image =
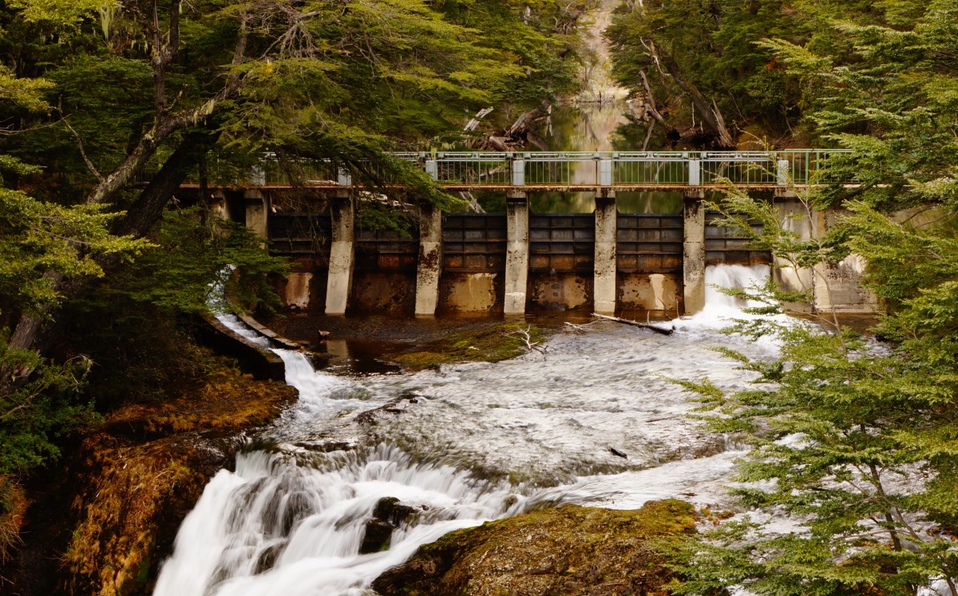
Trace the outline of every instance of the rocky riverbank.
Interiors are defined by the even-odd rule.
[[[663,543],[695,532],[696,513],[690,504],[677,500],[651,501],[640,509],[623,511],[565,505],[524,514],[448,534],[436,542],[425,545],[406,563],[387,571],[372,584],[381,596],[441,596],[452,594],[471,596],[492,596],[502,594],[529,596],[563,595],[576,596],[646,596],[667,594],[663,587],[672,579]]]
[[[177,398],[157,403],[126,405],[108,414],[99,430],[82,438],[56,468],[38,474],[28,485],[28,497],[32,502],[25,516],[21,547],[3,567],[0,592],[14,596],[46,596],[50,594],[149,595],[161,561],[169,554],[176,531],[187,512],[192,508],[209,479],[220,468],[231,465],[236,451],[242,443],[244,432],[270,422],[296,395],[296,390],[278,381],[257,381],[230,366],[227,361],[211,359],[215,363],[203,378],[188,383]]]

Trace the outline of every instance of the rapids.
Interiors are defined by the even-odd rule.
[[[731,361],[708,349],[721,343],[758,356],[776,348],[715,332],[728,316],[741,312],[734,299],[711,292],[703,314],[674,322],[678,330],[671,338],[607,322],[551,337],[545,354],[534,352],[507,362],[462,364],[414,374],[388,374],[345,377],[314,371],[302,353],[276,350],[287,363],[287,381],[299,389],[301,398],[252,447],[238,456],[234,471],[222,470],[214,477],[180,528],[172,556],[163,564],[155,592],[157,596],[299,595],[362,596],[379,573],[406,560],[420,546],[452,530],[519,513],[543,501],[632,509],[651,499],[681,497],[701,505],[724,503],[723,486],[739,451],[686,415],[695,407],[686,391],[669,380],[710,378],[719,386],[735,388],[748,381]],[[364,529],[379,500],[390,496],[416,511],[394,531],[387,551],[359,555]],[[746,287],[768,274],[768,269],[724,266],[707,270],[707,281]],[[221,315],[225,324],[240,329],[240,321]]]

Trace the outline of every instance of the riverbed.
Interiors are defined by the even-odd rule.
[[[571,503],[612,508],[636,508],[651,499],[679,497],[705,508],[733,508],[725,493],[735,458],[744,454],[729,438],[707,432],[691,414],[697,404],[674,380],[709,379],[727,389],[743,388],[749,380],[732,362],[712,350],[716,345],[730,346],[757,357],[774,354],[775,345],[754,344],[716,330],[742,306],[729,297],[711,292],[706,310],[695,318],[675,320],[676,332],[671,337],[613,323],[597,323],[556,332],[541,350],[499,363],[463,363],[419,372],[333,373],[314,369],[302,352],[278,351],[287,363],[287,380],[300,390],[300,400],[238,457],[234,470],[219,471],[179,531],[173,556],[163,565],[155,594],[162,596],[257,594],[360,596],[382,571],[407,559],[417,547],[452,530],[550,504]],[[388,551],[360,554],[365,527],[380,499],[392,497],[419,512],[394,530]],[[710,268],[708,280],[746,286],[768,273],[766,268],[726,267]]]

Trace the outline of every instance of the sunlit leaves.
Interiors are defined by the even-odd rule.
[[[55,277],[99,276],[104,273],[94,257],[112,253],[133,254],[150,245],[146,241],[112,236],[108,232],[109,224],[116,218],[115,214],[105,213],[101,207],[84,205],[67,207],[38,201],[21,192],[0,188],[0,285],[3,289],[0,298],[24,309],[37,309],[60,299],[54,281]]]
[[[22,10],[24,18],[30,21],[48,21],[61,26],[75,25],[84,17],[105,7],[118,4],[118,0],[8,0],[8,5],[14,8]]]

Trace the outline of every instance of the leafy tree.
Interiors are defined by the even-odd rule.
[[[958,451],[958,364],[955,272],[958,265],[954,193],[956,112],[946,92],[958,78],[950,50],[958,39],[952,2],[882,4],[862,16],[862,24],[838,19],[841,7],[822,3],[818,8],[830,15],[833,29],[802,46],[780,40],[765,42],[793,73],[807,81],[810,120],[820,134],[856,151],[851,159],[837,167],[854,168],[863,184],[850,193],[803,194],[807,207],[840,202],[849,216],[825,238],[804,242],[786,230],[770,206],[733,191],[726,206],[729,223],[746,233],[746,219],[761,218],[766,230],[753,240],[791,263],[803,266],[828,265],[852,252],[868,256],[868,287],[885,301],[888,312],[873,330],[882,341],[864,338],[833,319],[827,331],[803,325],[769,327],[750,323],[739,329],[748,334],[775,333],[782,343],[781,355],[773,361],[753,361],[736,352],[725,352],[758,377],[755,388],[727,396],[707,382],[688,385],[702,396],[705,407],[719,413],[711,422],[716,429],[741,433],[756,447],[741,469],[742,480],[761,483],[735,491],[746,505],[789,516],[801,530],[780,536],[763,533],[760,526],[732,523],[713,535],[715,542],[686,549],[688,581],[676,590],[681,593],[720,593],[736,582],[759,594],[912,594],[938,577],[957,595],[958,552],[955,548]]]
[[[807,29],[805,19],[790,9],[792,3],[783,0],[734,2],[652,0],[622,3],[606,35],[611,42],[614,59],[614,75],[620,84],[633,90],[633,97],[649,108],[650,115],[636,114],[651,126],[661,124],[674,143],[682,135],[683,139],[697,145],[730,147],[735,145],[739,132],[757,125],[760,132],[778,137],[784,135],[801,113],[797,105],[800,94],[795,80],[778,65],[772,52],[755,42],[771,36],[800,40]]]
[[[34,351],[11,346],[5,323],[21,313],[38,313],[59,302],[58,281],[103,275],[103,271],[95,259],[100,255],[131,255],[150,246],[146,241],[111,235],[108,226],[117,218],[96,205],[65,206],[39,200],[22,191],[11,188],[10,181],[35,174],[41,170],[10,155],[0,153],[0,317],[0,370],[5,375],[23,376],[24,381],[17,384],[0,384],[0,546],[0,558],[4,558],[16,539],[21,516],[16,512],[24,506],[17,480],[23,472],[59,454],[56,439],[96,421],[91,406],[79,393],[90,364],[88,358],[76,357],[55,364]],[[9,69],[0,67],[0,107],[40,113],[49,107],[41,95],[52,84],[42,79],[23,80],[15,77]]]
[[[879,3],[859,21],[851,21],[843,7],[831,6],[830,34],[823,33],[804,46],[778,39],[765,41],[764,46],[775,51],[791,73],[802,79],[809,120],[819,137],[855,151],[855,159],[845,164],[843,175],[855,175],[862,185],[855,191],[864,202],[884,210],[933,203],[955,204],[955,165],[958,161],[958,145],[954,139],[958,122],[958,103],[955,99],[958,86],[958,32],[955,25],[958,10],[953,3],[944,1]],[[845,193],[834,193],[824,198],[831,203],[841,200]]]
[[[840,237],[802,242],[780,224],[771,206],[738,193],[726,205],[727,222],[745,234],[754,218],[762,219],[765,229],[753,238],[757,246],[769,247],[793,264],[807,266],[839,260],[849,250],[871,255],[871,285],[896,308],[876,329],[887,341],[880,345],[834,320],[821,320],[831,331],[809,325],[742,322],[734,329],[751,337],[772,334],[781,342],[781,352],[774,360],[753,360],[734,350],[720,350],[755,376],[755,388],[727,395],[707,381],[685,384],[700,395],[704,409],[718,412],[709,422],[716,431],[736,434],[754,446],[739,470],[739,478],[748,484],[733,491],[747,507],[791,518],[798,530],[783,535],[765,534],[760,524],[731,523],[708,535],[711,542],[686,545],[682,569],[688,578],[677,593],[716,594],[736,583],[758,594],[912,594],[935,578],[944,578],[955,594],[951,580],[958,572],[958,550],[954,549],[956,476],[958,365],[954,348],[954,268],[958,263],[958,248],[950,225],[921,229],[897,223],[861,203],[849,205],[855,213]],[[779,303],[796,297],[777,294],[767,286],[766,305],[755,312],[780,312]],[[918,263],[918,267],[902,267],[902,262]],[[842,248],[841,236],[850,239]]]
[[[555,44],[538,52],[513,53],[492,43],[513,30],[547,41],[554,32],[536,32],[525,12],[499,10],[495,3],[477,3],[482,9],[456,22],[454,10],[418,0],[377,0],[361,3],[326,0],[201,1],[197,2],[127,0],[103,3],[79,3],[60,0],[17,0],[0,8],[8,32],[0,42],[0,51],[9,61],[4,74],[37,85],[48,100],[44,111],[21,105],[10,122],[21,133],[0,145],[23,162],[45,163],[48,174],[22,173],[15,183],[50,201],[109,213],[126,212],[109,226],[112,235],[144,238],[155,225],[173,193],[192,170],[206,171],[211,151],[242,165],[267,148],[282,158],[330,158],[377,182],[380,170],[367,164],[384,161],[387,173],[409,182],[419,199],[446,205],[451,200],[421,175],[385,157],[384,150],[398,145],[415,146],[459,128],[477,108],[510,97],[522,103],[563,77],[528,63],[529,55],[543,58]],[[10,346],[44,352],[58,333],[49,303],[36,312],[24,311],[14,318]],[[70,283],[49,274],[51,292],[68,297],[81,294],[88,283],[77,277]],[[89,252],[90,261],[102,269],[112,269],[119,259]],[[515,94],[515,85],[534,75],[540,81]],[[152,173],[145,188],[136,185],[145,173]],[[502,34],[488,40],[482,27]]]
[[[742,480],[759,483],[735,491],[746,505],[791,517],[800,531],[779,536],[763,532],[760,525],[728,524],[712,535],[713,543],[691,545],[684,551],[687,580],[676,592],[718,595],[737,583],[758,594],[913,594],[937,578],[951,595],[958,594],[958,550],[956,546],[958,487],[958,354],[955,338],[958,331],[955,177],[958,115],[952,92],[958,79],[956,8],[952,2],[873,2],[867,10],[850,12],[844,3],[804,2],[797,4],[828,25],[801,45],[778,38],[763,43],[793,75],[802,79],[809,124],[824,138],[855,151],[835,167],[856,173],[862,185],[852,190],[835,189],[801,195],[807,206],[840,205],[849,215],[824,238],[805,242],[786,230],[771,207],[734,190],[725,206],[728,223],[747,233],[746,219],[761,218],[765,229],[753,241],[796,266],[826,266],[853,252],[867,257],[867,284],[888,308],[868,339],[832,320],[824,329],[802,325],[772,326],[745,324],[739,329],[747,334],[774,333],[782,343],[781,355],[772,361],[755,361],[727,350],[757,377],[754,389],[726,395],[707,382],[689,384],[717,414],[711,422],[716,429],[740,433],[756,447],[741,469]]]

